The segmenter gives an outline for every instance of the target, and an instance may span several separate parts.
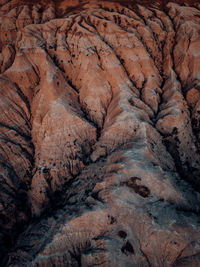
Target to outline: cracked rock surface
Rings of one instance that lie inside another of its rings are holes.
[[[7,267],[99,266],[104,267],[196,267],[200,266],[200,99],[200,3],[187,0],[184,5],[181,1],[153,1],[150,5],[145,1],[102,1],[40,1],[0,0],[0,266]]]

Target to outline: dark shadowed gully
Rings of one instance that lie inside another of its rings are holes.
[[[7,267],[99,266],[104,267],[196,267],[200,266],[200,188],[200,1],[88,1],[68,0],[52,1],[0,0],[0,266]]]

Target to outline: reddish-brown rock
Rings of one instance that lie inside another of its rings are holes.
[[[0,0],[0,170],[0,266],[39,266],[112,266],[195,267],[200,266],[200,229],[199,225],[200,181],[200,4],[190,1],[173,1],[155,1],[149,5],[147,1],[75,1],[42,1]]]

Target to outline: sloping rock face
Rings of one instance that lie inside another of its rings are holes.
[[[200,222],[199,213],[200,195],[199,191],[200,181],[200,4],[155,3],[154,5],[136,4],[126,1],[119,3],[107,1],[59,1],[55,2],[0,0],[0,190],[0,266],[31,267],[75,266],[196,267],[200,266]]]

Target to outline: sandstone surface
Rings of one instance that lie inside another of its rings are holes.
[[[200,97],[200,3],[193,1],[151,1],[40,1],[0,0],[0,266],[20,267],[24,266],[45,267],[57,266],[146,267],[200,267]]]

